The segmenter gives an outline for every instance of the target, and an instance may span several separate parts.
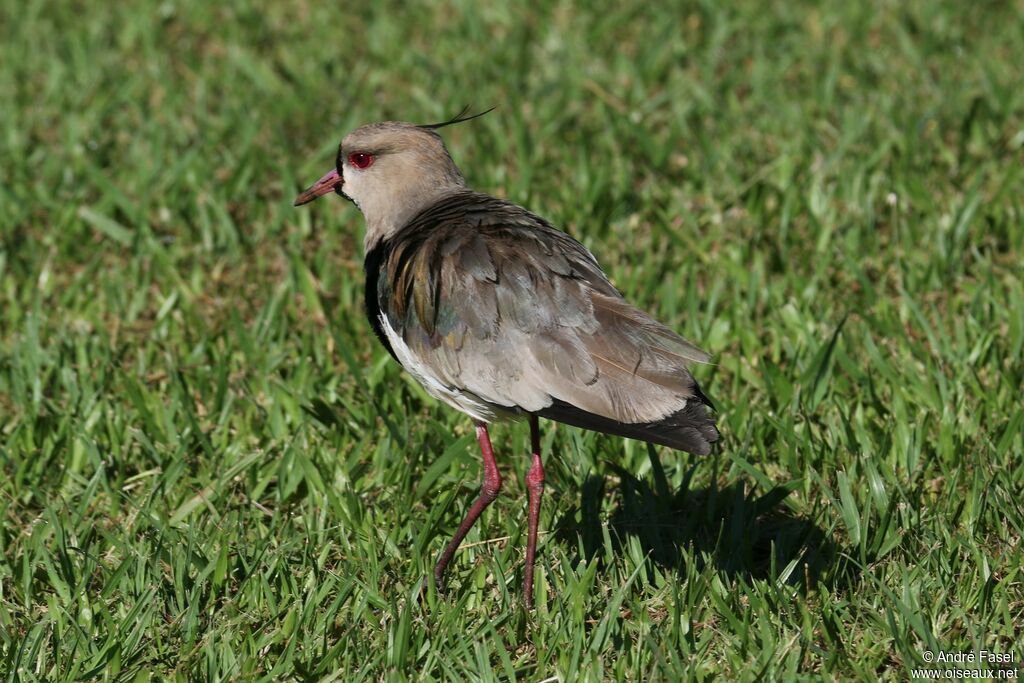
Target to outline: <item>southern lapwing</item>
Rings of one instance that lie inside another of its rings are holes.
[[[445,571],[461,541],[487,506],[498,496],[502,483],[486,426],[493,421],[526,418],[531,429],[532,461],[526,477],[529,505],[524,591],[525,604],[531,608],[538,521],[544,480],[538,419],[542,417],[593,430],[705,455],[719,436],[708,400],[688,370],[686,364],[706,362],[710,356],[622,298],[587,248],[540,217],[515,204],[469,189],[436,129],[470,119],[462,116],[431,126],[389,121],[364,125],[343,138],[334,168],[294,200],[297,207],[332,191],[354,202],[365,217],[365,306],[370,325],[388,352],[434,397],[473,417],[483,458],[482,491],[434,567],[435,584],[443,591]]]

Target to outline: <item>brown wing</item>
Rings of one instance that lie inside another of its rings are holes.
[[[708,360],[707,355],[660,323],[626,302],[609,282],[591,254],[581,244],[520,207],[483,195],[465,192],[423,213],[390,241],[377,278],[377,299],[386,324],[402,339],[405,365],[427,386],[442,386],[455,398],[442,397],[471,414],[481,402],[500,411],[531,412],[584,427],[665,444],[699,453],[707,452],[718,431],[703,405],[708,403],[685,365]]]

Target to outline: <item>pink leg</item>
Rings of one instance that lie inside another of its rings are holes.
[[[536,548],[540,508],[544,485],[544,471],[541,459],[540,434],[537,415],[531,415],[530,420],[532,455],[532,463],[526,477],[529,501],[529,520],[526,559],[524,590],[525,603],[528,609],[533,608],[533,585]]]
[[[488,433],[486,424],[481,422],[476,424],[476,433],[483,456],[484,479],[481,488],[480,494],[453,537],[436,563],[434,570],[435,583],[439,591],[443,591],[445,587],[443,578],[446,569],[460,544],[481,514],[497,497],[502,485],[502,481],[493,452]]]

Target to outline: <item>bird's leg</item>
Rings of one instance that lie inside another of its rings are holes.
[[[484,476],[479,496],[469,511],[458,529],[436,563],[434,570],[435,584],[440,591],[444,591],[444,582],[443,578],[445,571],[461,542],[485,509],[497,498],[502,485],[502,481],[493,452],[486,424],[480,421],[476,426],[476,432],[483,457],[483,470]]]
[[[533,608],[533,587],[535,556],[540,508],[544,485],[544,471],[541,458],[540,433],[537,415],[530,415],[532,461],[526,477],[529,502],[528,530],[524,590],[525,603],[528,609]]]

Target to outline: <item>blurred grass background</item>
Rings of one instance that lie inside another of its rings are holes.
[[[545,2],[488,7],[470,3],[152,2],[0,1],[0,15],[0,669],[8,680],[461,680],[905,678],[927,650],[1022,652],[1024,432],[1024,200],[1024,3],[1018,2]],[[493,435],[508,485],[455,560],[450,595],[417,597],[422,580],[476,494],[479,461],[469,421],[427,398],[374,341],[362,314],[361,217],[337,198],[295,211],[292,196],[330,167],[339,137],[361,123],[384,119],[441,121],[467,104],[497,111],[444,134],[472,186],[526,204],[590,246],[625,295],[716,355],[697,375],[721,410],[722,449],[705,459],[549,424],[544,435],[549,490],[542,516],[537,614],[520,609],[528,436],[523,425],[497,427]]]

